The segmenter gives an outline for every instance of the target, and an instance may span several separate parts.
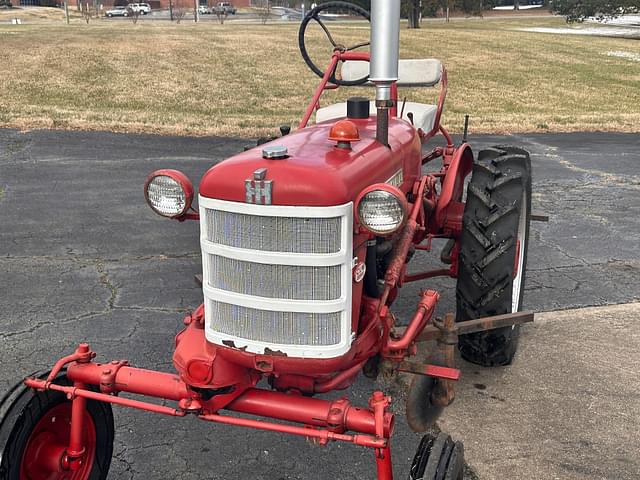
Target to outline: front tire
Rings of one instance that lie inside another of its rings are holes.
[[[110,404],[87,400],[83,442],[86,449],[85,463],[76,472],[65,471],[59,466],[58,455],[68,445],[70,430],[71,404],[62,392],[48,391],[40,392],[30,389],[20,382],[0,401],[0,480],[97,480],[106,480],[112,456],[114,435],[114,422]],[[71,385],[64,372],[57,376],[54,382],[60,385]],[[42,372],[33,376],[45,379],[49,372]]]
[[[467,320],[519,311],[522,305],[528,245],[531,202],[531,170],[529,154],[525,150],[508,146],[498,146],[481,151],[474,165],[472,177],[468,186],[460,243],[456,297],[457,303],[457,321]],[[519,325],[459,336],[459,347],[462,357],[473,363],[484,366],[509,365],[512,361],[518,345]]]
[[[464,450],[462,442],[454,442],[450,436],[443,432],[436,434],[428,434],[423,437],[419,445],[413,460],[409,476],[409,480],[463,480],[464,470]]]

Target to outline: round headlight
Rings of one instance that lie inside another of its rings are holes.
[[[367,188],[361,193],[356,201],[356,212],[358,220],[362,226],[374,234],[384,236],[395,232],[402,227],[407,217],[408,205],[404,194],[397,188],[387,184],[376,184]]]
[[[145,184],[145,197],[150,207],[159,215],[171,218],[180,217],[186,213],[191,206],[193,198],[193,186],[189,179],[182,173],[176,170],[165,169],[153,172],[148,178]]]

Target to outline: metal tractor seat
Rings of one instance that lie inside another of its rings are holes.
[[[397,86],[402,87],[433,87],[441,81],[443,68],[441,62],[436,59],[400,59],[398,67],[398,77]],[[437,111],[437,105],[432,105],[414,102],[405,102],[403,116],[405,120],[410,121],[409,114],[413,114],[413,123],[416,128],[420,128],[426,133],[433,129]],[[342,64],[341,75],[343,80],[355,80],[369,74],[369,62],[361,61],[349,61]],[[347,117],[346,101],[319,108],[316,112],[316,123]],[[371,101],[370,106],[370,111],[375,113],[375,102]],[[402,109],[402,101],[398,103],[398,114]],[[370,81],[365,85],[374,86]]]

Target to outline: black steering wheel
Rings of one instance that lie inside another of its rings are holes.
[[[332,45],[333,51],[348,52],[369,45],[369,42],[360,43],[349,47],[340,44],[335,41],[326,26],[319,17],[321,13],[330,9],[339,9],[343,11],[348,11],[366,19],[370,23],[370,15],[368,11],[354,4],[341,1],[331,1],[319,5],[308,12],[301,24],[299,31],[298,41],[301,54],[305,62],[311,70],[321,78],[324,76],[324,72],[312,62],[305,45],[305,33],[308,25],[311,20],[316,21],[325,33],[329,41]],[[365,84],[368,80],[368,75],[356,80],[344,80],[336,78],[336,66],[329,79],[332,84],[343,86],[355,86]]]

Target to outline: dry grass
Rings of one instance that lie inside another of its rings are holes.
[[[23,8],[15,7],[11,9],[0,9],[0,22],[9,22],[14,18],[18,18],[27,23],[36,23],[57,21],[58,22],[63,22],[65,18],[64,10],[60,8],[50,8],[46,7],[30,8],[31,7]],[[70,17],[80,19],[81,15],[75,7],[69,9]]]
[[[83,25],[0,26],[0,126],[23,128],[91,129],[188,135],[254,136],[274,132],[280,123],[296,124],[318,80],[305,66],[297,50],[297,29],[295,25],[186,24],[111,22],[106,21]],[[563,25],[560,19],[522,19],[429,23],[420,31],[402,30],[402,57],[437,57],[443,59],[449,70],[449,93],[444,122],[459,131],[465,113],[471,114],[473,132],[506,132],[596,130],[640,131],[640,63],[606,54],[611,51],[640,52],[640,42],[632,40],[542,34],[513,31],[517,27]],[[347,41],[366,34],[365,27],[332,26]],[[432,102],[436,95],[432,89],[400,92],[415,101]],[[362,92],[360,90],[330,92],[328,100]]]

